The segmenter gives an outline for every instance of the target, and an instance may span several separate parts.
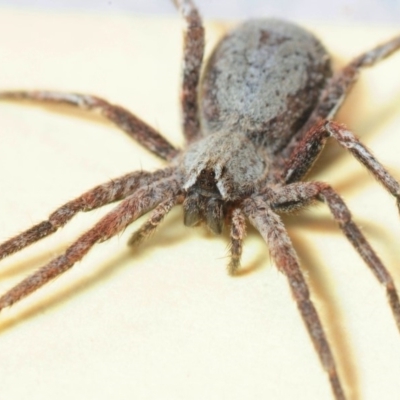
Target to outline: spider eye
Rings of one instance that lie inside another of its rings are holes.
[[[212,170],[208,169],[205,169],[201,170],[197,178],[196,185],[194,186],[198,188],[200,193],[201,193],[207,197],[212,196],[210,195],[220,197],[220,193],[216,185],[215,174],[216,173]]]

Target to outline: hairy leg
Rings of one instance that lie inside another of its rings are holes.
[[[323,367],[328,374],[333,392],[336,400],[346,400],[331,350],[319,317],[310,297],[308,286],[300,269],[294,249],[285,228],[278,215],[273,212],[266,203],[259,197],[248,199],[244,201],[244,212],[250,221],[261,234],[268,245],[272,259],[275,263],[278,269],[287,277],[293,297],[296,302],[301,315]]]
[[[399,297],[395,287],[393,279],[367,240],[352,219],[351,213],[344,202],[336,192],[327,184],[320,182],[301,182],[285,186],[275,191],[269,198],[271,202],[271,207],[278,212],[283,212],[292,211],[293,207],[303,207],[311,201],[316,199],[324,201],[328,206],[334,218],[350,242],[381,284],[385,287],[390,306],[397,326],[400,332],[400,306]]]
[[[358,139],[351,131],[347,130],[344,126],[332,121],[325,121],[311,129],[308,133],[298,145],[287,164],[286,168],[282,177],[285,183],[291,183],[301,180],[309,170],[322,150],[327,139],[330,137],[334,138],[340,145],[351,152],[396,199],[399,210],[400,212],[400,185],[362,143]]]
[[[204,30],[201,18],[195,4],[190,0],[173,0],[185,22],[184,37],[184,52],[181,95],[181,99],[183,126],[183,131],[188,144],[200,138],[200,123],[198,115],[198,88],[205,45],[204,34]]]
[[[230,246],[231,257],[228,266],[228,271],[231,275],[235,275],[240,266],[240,261],[242,253],[243,244],[243,240],[245,236],[246,232],[246,223],[244,214],[240,208],[234,208],[231,215]]]
[[[133,193],[139,188],[170,176],[173,172],[170,168],[152,173],[141,171],[128,174],[101,185],[97,186],[71,201],[63,205],[50,214],[48,219],[37,224],[20,234],[13,237],[0,245],[0,260],[55,232],[59,228],[63,226],[79,212],[82,211],[87,212],[105,205],[125,198]]]
[[[179,183],[173,178],[169,178],[143,187],[126,199],[113,210],[100,220],[95,226],[85,233],[67,249],[65,253],[54,259],[0,297],[0,310],[13,304],[36,290],[54,278],[71,268],[77,261],[81,260],[90,249],[94,245],[109,239],[125,229],[130,224],[135,220],[158,205],[165,198],[170,199],[179,195]]]
[[[148,150],[165,160],[170,160],[178,154],[178,150],[173,147],[160,133],[126,109],[120,106],[112,104],[105,100],[95,96],[67,92],[45,91],[37,90],[39,91],[0,91],[0,100],[28,100],[36,103],[65,104],[89,111],[100,113],[103,117],[112,122],[131,137]]]
[[[333,119],[343,103],[354,84],[357,80],[362,69],[366,67],[370,67],[375,65],[382,60],[388,57],[400,49],[400,36],[396,36],[390,40],[362,54],[354,59],[345,67],[339,71],[331,78],[323,92],[319,102],[305,125],[292,140],[285,150],[285,157],[289,157],[296,148],[298,143],[306,133],[316,124],[320,121],[326,119]]]
[[[154,209],[149,218],[137,231],[133,233],[128,242],[128,245],[135,247],[140,245],[144,241],[152,235],[156,230],[165,217],[176,204],[183,200],[178,197],[173,197],[161,203]]]

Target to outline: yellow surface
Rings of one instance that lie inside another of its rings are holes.
[[[227,236],[215,238],[204,229],[184,229],[180,208],[170,214],[160,231],[135,255],[125,244],[133,228],[108,243],[97,246],[83,262],[45,288],[0,315],[0,399],[208,399],[331,399],[330,389],[283,278],[269,262],[268,249],[252,229],[247,238],[243,263],[249,272],[235,279],[226,275]],[[178,109],[178,90],[181,26],[177,20],[62,14],[26,14],[0,10],[0,88],[42,88],[79,91],[96,94],[127,107],[164,133],[174,144],[181,145]],[[44,218],[52,209],[89,188],[131,170],[156,168],[163,164],[99,118],[86,118],[67,109],[60,110],[0,103],[0,239],[5,239]],[[381,288],[336,228],[324,205],[285,220],[301,259],[343,377],[352,399],[393,399],[399,388],[400,364],[400,339]],[[328,181],[344,196],[359,223],[400,285],[399,253],[400,221],[392,198],[350,157],[333,144],[318,164],[312,178]],[[340,117],[356,132],[395,176],[400,177],[400,77],[400,54],[371,71],[365,72]],[[2,292],[62,251],[81,232],[104,214],[101,210],[75,219],[65,230],[0,264],[0,288]],[[393,29],[311,26],[331,49],[345,61],[396,33]],[[207,41],[210,46],[223,30],[223,25],[209,24]]]

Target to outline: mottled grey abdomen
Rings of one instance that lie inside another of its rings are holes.
[[[310,33],[291,23],[271,19],[269,20],[251,20],[241,25],[221,40],[209,59],[202,80],[200,90],[200,99],[202,130],[205,135],[217,132],[244,132],[257,145],[267,146],[273,152],[280,150],[307,120],[319,97],[321,91],[331,73],[330,57],[320,42]]]

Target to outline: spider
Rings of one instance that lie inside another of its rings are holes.
[[[386,290],[396,324],[400,330],[400,304],[393,280],[351,217],[349,210],[337,193],[326,183],[304,181],[305,177],[330,136],[347,149],[394,195],[399,207],[400,185],[346,127],[332,120],[363,68],[374,65],[400,48],[399,36],[357,57],[345,67],[332,75],[330,59],[322,44],[311,34],[296,26],[282,21],[270,20],[250,21],[238,27],[223,39],[210,57],[200,81],[204,44],[204,29],[197,9],[191,0],[176,0],[175,3],[185,22],[183,78],[181,92],[183,131],[187,144],[184,150],[176,149],[154,129],[127,110],[95,96],[47,91],[1,91],[0,98],[6,100],[26,100],[45,103],[62,103],[98,113],[114,123],[148,150],[169,163],[168,167],[153,172],[137,171],[98,186],[58,208],[47,219],[0,245],[0,260],[53,233],[82,211],[86,212],[120,200],[118,205],[68,248],[65,253],[56,258],[0,297],[0,309],[10,306],[70,268],[86,254],[94,244],[103,242],[116,235],[141,216],[150,212],[149,218],[130,239],[130,245],[137,245],[151,235],[174,205],[183,205],[185,226],[206,225],[210,231],[220,234],[226,225],[230,231],[230,253],[229,272],[233,275],[239,271],[247,220],[257,229],[267,243],[272,258],[277,267],[287,278],[291,290],[321,363],[327,373],[335,399],[346,399],[331,350],[289,237],[279,215],[301,209],[315,201],[325,202],[343,232]]]

